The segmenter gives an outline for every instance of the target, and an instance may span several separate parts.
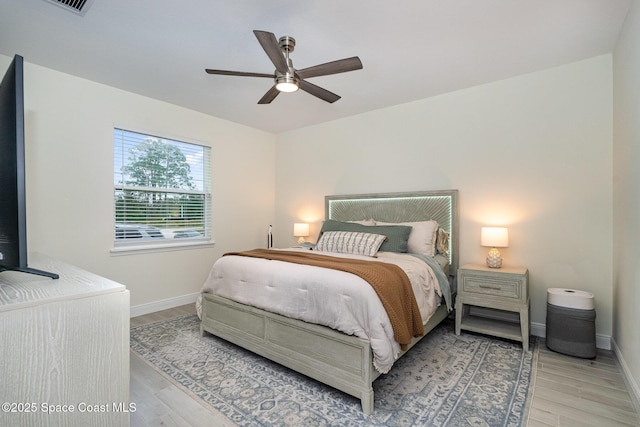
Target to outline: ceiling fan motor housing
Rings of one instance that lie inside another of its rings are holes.
[[[280,73],[276,70],[276,76],[274,80],[276,84],[276,88],[280,91],[285,92],[295,92],[299,87],[299,79],[295,73],[295,72],[292,68],[291,71],[284,74]]]

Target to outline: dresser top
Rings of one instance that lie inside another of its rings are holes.
[[[126,286],[68,264],[55,260],[39,254],[29,254],[29,266],[35,268],[59,274],[59,279],[53,279],[46,277],[14,271],[6,271],[0,272],[0,312],[24,308],[60,300],[66,300],[84,298],[102,294],[126,291]]]

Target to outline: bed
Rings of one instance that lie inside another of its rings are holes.
[[[373,381],[390,367],[393,362],[448,316],[452,302],[439,297],[431,312],[425,316],[422,307],[423,301],[419,301],[425,335],[410,338],[408,342],[398,348],[398,343],[394,343],[391,365],[388,360],[389,355],[385,352],[380,357],[380,339],[372,332],[371,338],[359,337],[357,333],[345,333],[328,326],[298,319],[277,313],[278,309],[259,308],[246,301],[219,292],[222,296],[211,293],[211,289],[206,282],[198,304],[198,312],[201,318],[200,330],[203,335],[209,333],[229,341],[305,375],[360,399],[364,414],[370,414],[373,410]],[[373,219],[378,224],[414,223],[433,220],[438,223],[440,231],[445,231],[449,239],[446,243],[445,260],[441,262],[451,295],[455,294],[455,274],[458,264],[458,227],[457,190],[443,190],[402,193],[391,193],[329,196],[325,196],[325,220],[347,222]],[[326,273],[331,275],[342,274],[340,286],[348,286],[344,272]],[[391,257],[394,263],[396,258],[408,258],[379,252],[380,258]],[[283,281],[295,281],[302,276],[293,274],[289,277],[282,277]],[[239,263],[243,257],[224,256]],[[208,281],[217,273],[215,264]],[[319,268],[306,266],[294,268]]]

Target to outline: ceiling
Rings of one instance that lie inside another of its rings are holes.
[[[0,55],[22,54],[25,61],[266,131],[278,133],[420,99],[612,52],[631,0],[405,0],[398,2],[367,0],[134,0],[94,0],[82,17],[43,0],[0,0]],[[274,67],[254,36],[253,29],[273,32],[277,37],[288,35],[297,39],[292,59],[296,69],[358,55],[364,64],[362,70],[308,79],[312,82],[343,97],[331,105],[302,91],[281,94],[269,105],[256,104],[273,83],[270,79],[205,74],[204,68],[273,73]]]

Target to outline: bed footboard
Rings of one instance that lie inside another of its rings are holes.
[[[210,294],[204,294],[201,327],[201,333],[208,332],[303,374],[360,399],[362,403],[363,411],[368,414],[373,411],[373,393],[372,382],[380,374],[373,369],[371,348],[368,341],[341,333],[325,327],[289,318],[232,301]]]
[[[368,340],[344,334],[329,328],[286,317],[232,301],[212,294],[203,293],[202,318],[200,330],[203,335],[207,332],[226,340],[348,394],[360,399],[364,414],[373,413],[374,397],[372,383],[380,374],[372,365],[372,351]],[[425,334],[447,316],[446,308],[440,307],[425,327]],[[420,340],[414,339],[411,346]]]

